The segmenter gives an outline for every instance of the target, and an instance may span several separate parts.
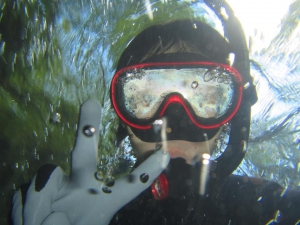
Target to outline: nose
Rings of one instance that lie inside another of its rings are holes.
[[[185,127],[187,125],[192,125],[193,123],[191,119],[189,117],[184,105],[179,102],[173,102],[167,105],[167,106],[161,114],[162,117],[166,117],[169,125],[174,124],[180,124],[181,127]]]
[[[179,108],[179,106],[187,113],[185,114],[189,114],[189,110],[187,108],[186,104],[184,102],[183,98],[180,96],[175,94],[168,98],[163,108],[160,113],[160,117],[161,116],[165,115],[167,110],[170,111],[169,108],[172,107],[174,111],[171,112],[176,113],[178,114],[180,112],[177,112]],[[176,105],[176,106],[174,110],[174,105]],[[178,106],[178,109],[175,109],[177,108]]]
[[[219,128],[213,129],[205,130],[196,126],[192,121],[188,115],[183,105],[178,102],[172,102],[166,108],[162,116],[166,118],[167,120],[167,139],[170,140],[184,140],[194,142],[200,142],[208,140],[216,134],[219,130]]]

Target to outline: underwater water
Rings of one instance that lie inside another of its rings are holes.
[[[158,1],[126,0],[120,1],[98,0],[85,1],[81,0],[0,0],[0,168],[1,224],[7,224],[12,194],[20,185],[29,181],[41,165],[51,163],[59,165],[68,173],[69,171],[70,155],[75,139],[80,105],[89,98],[97,99],[103,108],[103,116],[101,120],[101,136],[99,146],[100,157],[99,168],[115,168],[116,174],[129,170],[134,160],[131,151],[123,152],[123,148],[117,149],[114,144],[118,121],[109,101],[109,86],[119,57],[132,38],[145,28],[153,24],[177,18],[198,18],[206,20],[205,12],[200,10],[201,1]],[[299,186],[300,160],[300,106],[299,95],[300,89],[299,42],[300,30],[299,20],[300,0],[287,1],[285,7],[274,1],[263,7],[256,7],[259,3],[249,0],[239,1],[244,3],[244,7],[253,6],[247,15],[243,14],[238,1],[228,0],[245,25],[246,32],[249,36],[251,71],[258,94],[258,101],[252,108],[251,130],[246,157],[235,173],[276,181],[285,187],[295,188]],[[253,19],[253,16],[262,20],[273,19],[264,23]],[[125,141],[125,149],[131,149]],[[269,15],[278,15],[276,20]]]

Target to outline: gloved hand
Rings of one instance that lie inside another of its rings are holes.
[[[64,174],[61,168],[53,165],[46,165],[41,168],[32,180],[28,188],[21,188],[15,195],[13,199],[12,217],[14,224],[46,225],[51,224],[83,224],[87,225],[92,224],[108,224],[113,216],[120,208],[133,199],[149,186],[159,175],[167,165],[170,159],[169,153],[158,150],[130,174],[116,181],[108,186],[95,178],[97,162],[97,154],[101,111],[99,103],[94,100],[88,100],[82,106],[79,121],[78,132],[75,146],[72,152],[71,171],[70,177]]]

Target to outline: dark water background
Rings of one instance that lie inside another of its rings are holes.
[[[99,101],[103,108],[103,116],[101,124],[101,136],[99,146],[101,162],[105,168],[116,167],[115,172],[128,170],[132,162],[127,160],[130,154],[114,147],[115,131],[118,123],[110,105],[108,92],[110,81],[115,69],[116,62],[130,40],[138,33],[146,27],[159,22],[179,18],[194,18],[205,19],[205,15],[198,6],[202,2],[186,1],[150,1],[151,9],[147,8],[147,1],[129,0],[118,1],[98,0],[85,1],[81,0],[0,0],[0,186],[0,224],[6,224],[12,195],[21,184],[29,181],[40,166],[46,163],[53,163],[59,165],[68,173],[69,169],[70,153],[75,139],[79,107],[86,99],[93,98]],[[291,1],[278,26],[278,30],[262,48],[256,48],[265,38],[264,32],[258,29],[250,39],[252,73],[259,95],[259,101],[253,108],[252,123],[246,158],[235,173],[259,177],[278,182],[283,186],[294,188],[299,186],[300,160],[300,105],[299,96],[300,89],[299,44],[300,28],[300,0]],[[276,5],[265,8],[266,18]],[[255,17],[255,6],[252,10]]]

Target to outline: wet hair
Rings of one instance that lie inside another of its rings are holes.
[[[200,21],[186,20],[177,20],[171,22],[150,26],[134,38],[130,43],[121,56],[116,69],[120,69],[126,66],[137,64],[143,62],[149,61],[157,56],[167,56],[167,61],[170,61],[170,55],[174,55],[179,52],[192,53],[198,56],[196,60],[202,59],[204,61],[210,61],[224,63],[230,51],[229,43],[214,29],[205,23]],[[176,60],[181,61],[189,61],[193,59],[186,59],[181,57]],[[164,61],[164,59],[160,57],[159,61]]]
[[[147,28],[133,39],[120,57],[117,67],[118,70],[127,66],[145,62],[165,62],[174,61],[178,62],[189,61],[206,61],[223,63],[227,63],[227,58],[230,51],[230,46],[226,39],[220,35],[217,31],[205,23],[200,21],[186,20],[177,20],[170,22],[151,26]],[[128,135],[126,130],[120,123],[117,132],[117,146]]]

